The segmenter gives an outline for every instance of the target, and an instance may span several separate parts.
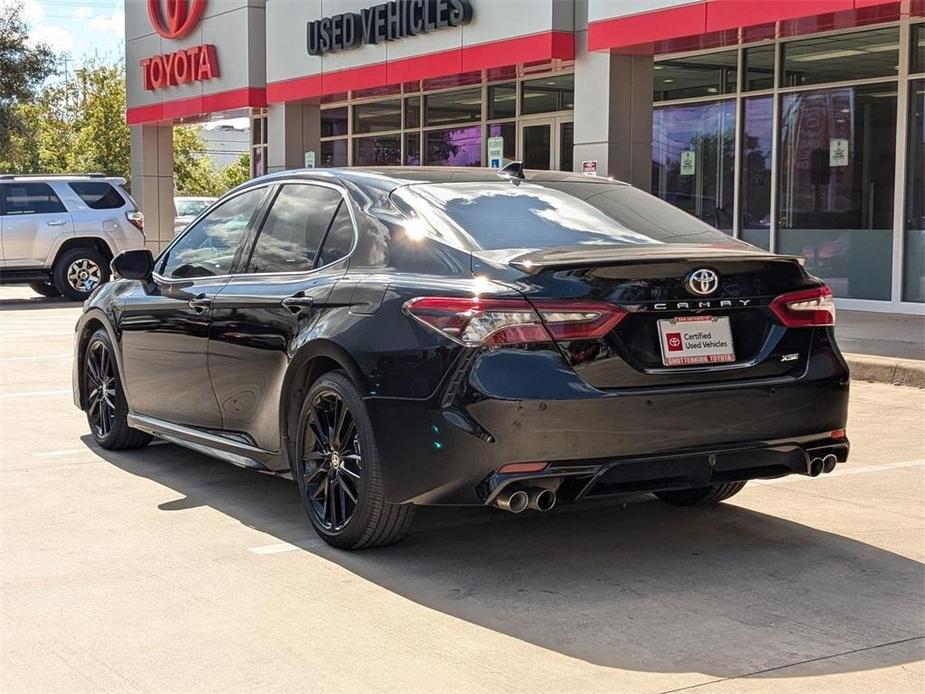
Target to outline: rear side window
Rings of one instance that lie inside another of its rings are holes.
[[[354,241],[354,228],[347,201],[342,200],[325,239],[320,254],[318,266],[328,265],[348,255],[352,249]]]
[[[192,226],[174,243],[160,261],[160,275],[172,278],[188,278],[224,275],[229,273],[237,251],[256,211],[263,201],[267,191],[264,186],[234,196],[218,206]]]
[[[314,267],[319,247],[343,199],[338,191],[320,186],[301,184],[283,185],[273,204],[256,241],[247,269],[248,273],[274,273],[308,271]]]
[[[3,197],[3,203],[2,207],[4,215],[50,214],[67,212],[65,207],[49,185],[44,183],[21,183],[17,182],[0,186],[0,193]]]
[[[112,185],[105,182],[96,181],[92,182],[75,182],[67,184],[75,192],[88,207],[95,210],[117,209],[126,205],[125,201]]]

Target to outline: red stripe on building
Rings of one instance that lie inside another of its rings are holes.
[[[869,8],[878,5],[896,4],[896,0],[767,0],[751,2],[743,0],[702,0],[697,2],[626,16],[596,21],[589,24],[588,35],[588,48],[593,51],[633,46],[653,42],[804,17]]]
[[[575,59],[575,41],[573,32],[550,31],[407,58],[267,84],[266,96],[269,103],[277,103],[360,89],[372,88],[414,80],[435,78],[477,70],[551,59]]]
[[[170,100],[155,104],[130,108],[126,111],[126,124],[133,125],[169,121],[180,118],[195,117],[216,112],[227,111],[243,108],[257,108],[266,106],[266,90],[262,88],[244,88],[217,93],[175,100]]]

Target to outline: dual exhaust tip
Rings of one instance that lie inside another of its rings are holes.
[[[501,492],[494,501],[493,505],[498,508],[516,514],[528,509],[544,512],[549,511],[556,506],[557,496],[553,490],[537,487],[526,489],[508,489]]]
[[[828,454],[823,457],[819,457],[811,459],[807,468],[807,474],[811,477],[817,477],[823,473],[829,473],[833,471],[837,463],[837,457],[833,454]]]

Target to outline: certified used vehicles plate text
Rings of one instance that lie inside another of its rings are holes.
[[[663,365],[668,366],[727,363],[735,361],[730,322],[729,317],[699,316],[680,316],[675,318],[658,320]]]

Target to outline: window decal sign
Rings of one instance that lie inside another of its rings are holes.
[[[680,176],[691,176],[696,174],[696,156],[694,150],[685,150],[680,153]]]
[[[360,13],[347,12],[309,22],[307,26],[307,50],[310,55],[317,55],[349,49],[364,44],[376,44],[426,33],[436,30],[464,25],[470,22],[472,17],[472,8],[469,0],[394,0],[364,9]]]
[[[844,167],[849,165],[849,143],[847,139],[837,138],[830,140],[829,147],[829,167]]]

